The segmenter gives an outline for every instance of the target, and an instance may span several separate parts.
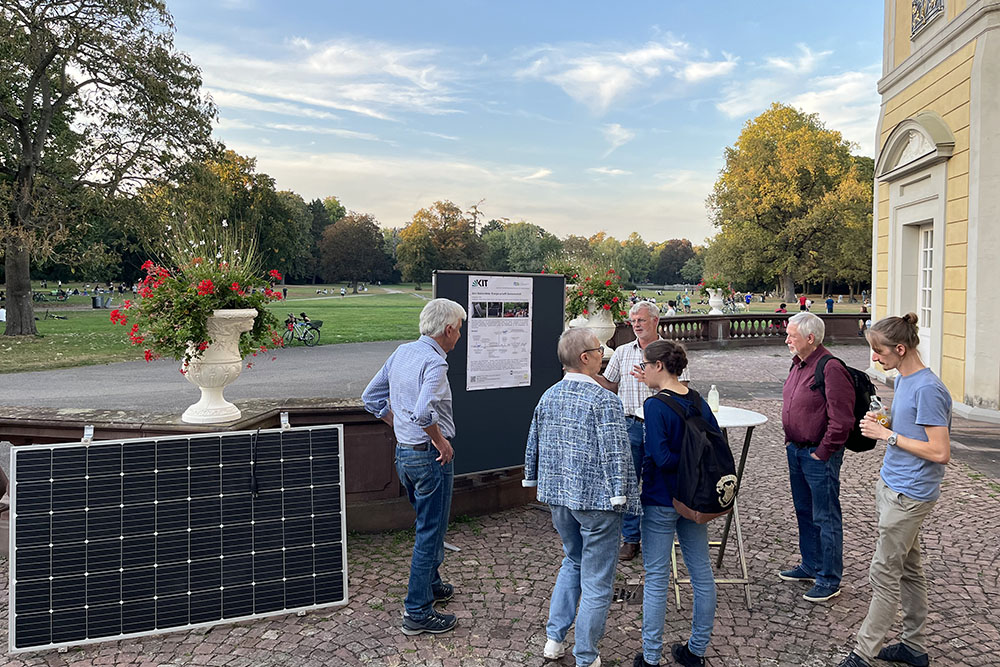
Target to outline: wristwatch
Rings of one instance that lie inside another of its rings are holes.
[[[894,432],[887,438],[887,442],[888,446],[896,446],[898,435],[898,434]]]

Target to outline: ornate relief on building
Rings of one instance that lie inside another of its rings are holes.
[[[922,30],[935,19],[943,14],[945,9],[944,0],[912,0],[911,27],[911,40]]]
[[[904,165],[917,159],[934,150],[935,147],[931,145],[923,135],[915,130],[911,130],[907,132],[906,143],[899,155],[899,157],[893,167]]]

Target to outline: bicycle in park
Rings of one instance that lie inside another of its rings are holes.
[[[316,346],[320,339],[320,329],[323,322],[320,320],[310,320],[302,313],[303,319],[298,319],[291,312],[285,322],[286,330],[283,334],[284,347],[289,347],[294,340],[302,341],[308,347]]]

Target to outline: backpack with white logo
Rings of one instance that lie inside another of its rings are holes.
[[[725,434],[708,423],[702,415],[700,410],[703,400],[697,392],[690,389],[686,397],[695,407],[693,414],[684,410],[680,404],[665,392],[656,393],[655,397],[672,408],[684,422],[677,473],[677,488],[673,498],[674,508],[681,516],[700,524],[731,512],[738,489],[735,462]]]

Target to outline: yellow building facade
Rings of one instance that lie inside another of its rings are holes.
[[[885,0],[883,75],[878,84],[881,104],[878,128],[873,239],[873,318],[916,312],[920,318],[921,358],[941,377],[954,398],[957,414],[1000,422],[1000,0]]]

